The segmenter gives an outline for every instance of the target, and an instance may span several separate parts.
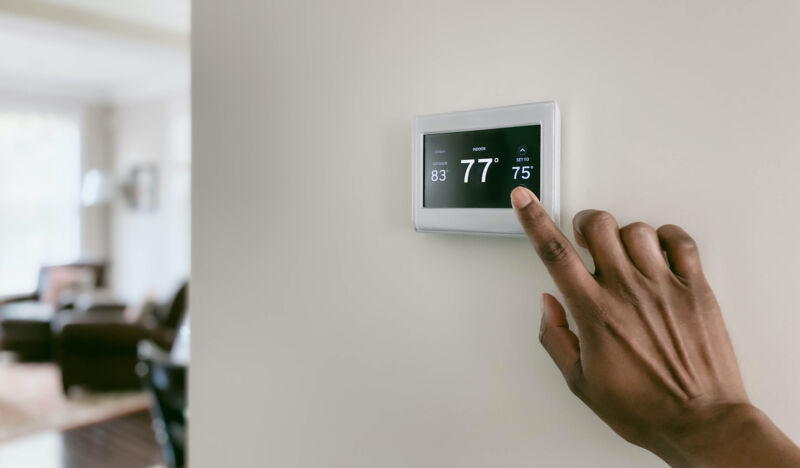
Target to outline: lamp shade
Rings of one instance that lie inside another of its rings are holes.
[[[108,172],[97,169],[91,169],[85,173],[82,183],[81,192],[81,204],[84,206],[98,206],[107,204],[112,201],[114,191],[112,175]]]

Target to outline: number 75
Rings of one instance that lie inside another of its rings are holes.
[[[530,170],[533,166],[513,166],[512,169],[514,169],[514,180],[518,179],[518,176],[521,171],[522,180],[523,179],[529,179],[531,174],[530,175]]]

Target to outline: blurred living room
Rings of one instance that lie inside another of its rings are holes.
[[[0,467],[124,467],[183,466],[186,435],[186,377],[189,360],[188,278],[190,263],[190,0],[1,0],[0,5],[0,183],[0,419]]]

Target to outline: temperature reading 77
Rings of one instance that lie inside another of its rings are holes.
[[[531,175],[531,171],[533,168],[533,166],[513,166],[512,168],[514,171],[514,180],[515,180],[521,177],[523,179],[529,179]]]
[[[499,158],[494,158],[494,160],[490,158],[483,158],[481,159],[477,159],[477,162],[484,165],[481,177],[481,182],[485,184],[488,170],[493,161],[495,163],[499,162]],[[470,171],[472,167],[476,161],[475,159],[462,159],[460,162],[463,164],[467,164],[467,166],[464,177],[464,183],[468,183]]]

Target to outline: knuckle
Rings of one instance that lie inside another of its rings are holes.
[[[680,230],[682,229],[678,226],[674,224],[667,224],[660,226],[657,230],[659,234],[668,234],[669,232],[673,232],[676,230]]]
[[[591,232],[592,231],[608,229],[610,227],[616,227],[616,220],[610,213],[605,211],[596,210],[583,215],[585,216],[584,225],[587,230]]]
[[[661,225],[657,230],[657,234],[661,237],[668,238],[673,238],[679,236],[684,235],[684,232],[682,228],[676,225],[672,224]]]
[[[546,327],[542,327],[539,333],[538,338],[541,345],[546,348],[547,346],[545,342],[546,332]]]
[[[688,236],[683,236],[675,241],[675,248],[680,251],[684,253],[691,253],[697,251],[697,245],[694,239]]]
[[[580,397],[583,393],[580,383],[580,379],[574,376],[568,375],[564,378],[569,389],[573,394]]]
[[[562,374],[569,389],[573,394],[579,397],[582,401],[586,401],[586,389],[584,376],[581,367],[581,362],[580,360],[562,370]]]
[[[658,236],[662,238],[669,248],[685,252],[691,252],[697,250],[697,245],[695,240],[690,236],[679,226],[672,224],[667,224],[658,228],[657,232]]]
[[[550,222],[549,216],[543,208],[539,206],[535,206],[525,212],[529,225],[533,227],[540,227],[546,225]]]
[[[545,263],[554,264],[561,263],[567,260],[569,252],[566,243],[562,240],[555,238],[550,238],[542,244],[539,250],[540,257]]]
[[[653,228],[647,224],[642,222],[637,222],[629,225],[623,228],[623,232],[626,237],[635,240],[639,240],[647,238],[656,233]]]

